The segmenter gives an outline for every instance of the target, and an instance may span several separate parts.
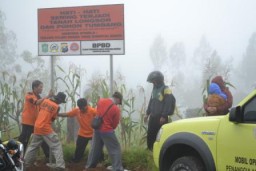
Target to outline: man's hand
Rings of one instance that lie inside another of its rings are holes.
[[[58,117],[68,117],[68,114],[66,113],[58,113]]]
[[[54,96],[54,91],[51,89],[48,94],[47,98],[50,98]]]
[[[215,107],[207,107],[207,111],[211,114],[213,114],[217,112],[217,108]]]
[[[163,117],[161,117],[160,119],[160,123],[162,126],[165,122],[166,124],[166,119]]]
[[[144,118],[144,123],[147,123],[149,115],[145,115]]]

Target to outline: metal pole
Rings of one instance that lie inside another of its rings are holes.
[[[51,76],[51,88],[53,91],[54,87],[54,56],[51,56],[51,74],[50,72]]]
[[[113,93],[113,56],[111,53],[110,58],[110,95],[114,94]]]
[[[51,74],[50,72],[51,76],[51,88],[53,92],[54,90],[54,72],[55,74],[54,69],[54,56],[51,56],[51,65],[50,63],[51,67]],[[50,147],[49,150],[49,162],[51,166],[53,163],[52,149]]]

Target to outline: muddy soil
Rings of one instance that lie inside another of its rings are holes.
[[[83,171],[85,165],[85,161],[81,161],[83,162],[75,163],[66,163],[66,165],[67,171]],[[53,171],[53,169],[49,168],[45,163],[39,160],[39,161],[36,162],[36,166],[31,167],[28,171]],[[110,171],[108,170],[107,170],[105,166],[98,166],[98,167],[91,169],[87,170],[90,171]],[[142,168],[139,168],[131,170],[129,168],[129,171],[149,171],[147,170]]]
[[[85,164],[85,162],[80,162],[78,163],[66,163],[66,167],[67,169],[65,170],[70,171],[83,171]],[[29,171],[53,171],[54,169],[49,168],[45,163],[41,161],[37,161],[36,164],[37,165],[30,168],[29,167]],[[109,171],[103,166],[99,166],[99,167],[92,169],[88,170],[91,171]]]

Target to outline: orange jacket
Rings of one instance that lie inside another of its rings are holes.
[[[95,109],[90,106],[88,106],[86,111],[84,112],[80,111],[80,109],[79,108],[75,108],[67,113],[69,117],[74,117],[75,115],[80,126],[78,131],[78,135],[79,135],[83,137],[91,138],[93,134],[93,130],[91,126],[91,122],[94,117],[96,114],[96,109]]]
[[[54,132],[51,125],[54,119],[56,118],[59,111],[59,105],[50,99],[46,99],[41,103],[40,108],[40,110],[37,118],[35,123],[34,130],[34,134],[42,135],[46,135],[50,134]]]
[[[39,107],[40,106],[36,105],[37,100],[41,99],[40,98],[40,96],[36,96],[33,92],[28,92],[25,97],[24,107],[23,109],[21,121],[22,124],[30,125],[34,126],[38,113],[39,109]]]

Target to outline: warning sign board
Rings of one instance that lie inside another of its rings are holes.
[[[38,9],[38,36],[39,54],[40,56],[59,55],[97,55],[114,54],[123,55],[125,51],[124,48],[124,4],[116,4],[114,5],[88,6],[82,7],[48,8]]]

